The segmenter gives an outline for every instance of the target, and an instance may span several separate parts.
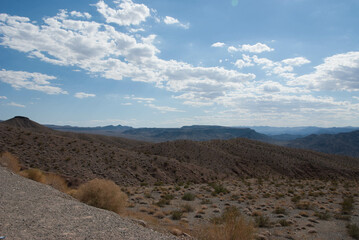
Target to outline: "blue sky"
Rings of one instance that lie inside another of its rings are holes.
[[[121,0],[113,1],[92,0],[62,1],[34,0],[0,0],[0,119],[4,120],[17,115],[23,115],[41,123],[82,126],[127,125],[138,127],[177,127],[185,125],[204,124],[234,126],[320,126],[324,127],[341,126],[359,126],[359,2],[355,0],[237,0],[221,1],[185,0],[181,1],[165,0]]]

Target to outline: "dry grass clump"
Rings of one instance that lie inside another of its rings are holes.
[[[22,176],[32,180],[38,182],[45,184],[46,182],[46,177],[44,173],[39,169],[33,168],[29,168],[31,169],[24,170],[19,173]]]
[[[58,190],[66,193],[70,190],[69,189],[68,187],[65,179],[58,175],[53,173],[49,173],[45,175],[46,179],[45,178],[45,183]]]
[[[121,188],[112,181],[108,180],[100,179],[94,179],[81,185],[76,192],[73,193],[74,197],[83,202],[89,205],[119,213],[123,211],[127,204],[127,195],[121,191]]]
[[[20,167],[21,168],[17,158],[15,156],[8,152],[5,152],[0,154],[0,165],[5,167],[14,172],[17,173],[20,171]]]
[[[198,239],[215,240],[250,240],[254,239],[255,229],[253,223],[246,221],[237,208],[231,207],[226,209],[220,219],[217,219],[216,223],[213,223],[204,227],[200,230],[198,235]]]

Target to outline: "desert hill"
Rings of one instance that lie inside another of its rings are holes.
[[[359,131],[353,131],[351,132],[335,134],[322,134],[318,135],[314,134],[303,138],[300,138],[290,142],[287,146],[294,147],[294,148],[311,149],[315,151],[325,152],[325,153],[345,155],[356,157],[359,157]]]
[[[359,158],[354,158],[324,154],[311,151],[287,148],[241,138],[229,140],[216,140],[199,142],[187,140],[159,143],[149,143],[121,138],[87,134],[59,132],[42,127],[40,132],[38,126],[34,129],[21,127],[29,124],[27,119],[22,119],[23,123],[15,126],[7,121],[0,123],[0,151],[8,151],[18,156],[21,163],[25,168],[33,167],[46,171],[58,173],[67,178],[70,183],[76,185],[81,182],[96,178],[105,178],[110,179],[121,185],[153,184],[157,182],[172,183],[180,181],[206,182],[235,177],[266,177],[279,176],[301,178],[349,178],[359,179]]]

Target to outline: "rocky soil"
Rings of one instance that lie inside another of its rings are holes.
[[[10,172],[0,166],[0,235],[12,240],[19,239],[125,239],[165,239],[172,240],[179,239],[171,235],[159,233],[144,227],[131,220],[120,217],[118,214],[86,205],[77,201],[69,196],[50,187],[24,178]]]

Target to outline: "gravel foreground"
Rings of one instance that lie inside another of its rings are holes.
[[[112,212],[92,207],[77,201],[71,197],[52,188],[52,187],[29,180],[10,172],[2,167],[0,167],[0,236],[5,236],[6,240],[21,239],[124,239],[128,240],[143,239],[175,240],[177,237],[156,232],[150,229],[143,227],[131,220],[123,218]]]

